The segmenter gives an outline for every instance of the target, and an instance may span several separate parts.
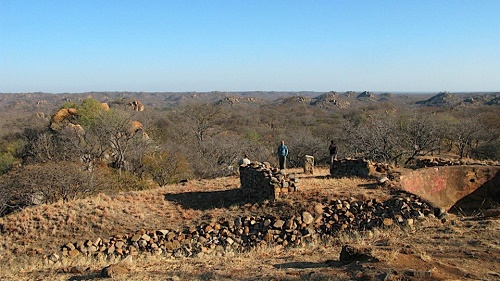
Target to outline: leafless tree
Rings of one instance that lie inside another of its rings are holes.
[[[439,138],[438,131],[437,127],[434,121],[432,120],[433,116],[429,115],[415,114],[417,115],[412,116],[408,122],[405,129],[406,137],[408,145],[407,149],[410,153],[410,155],[404,164],[408,163],[418,155],[425,155],[433,151],[437,148]]]
[[[317,163],[320,161],[328,159],[328,143],[321,139],[313,136],[310,131],[304,128],[294,128],[285,135],[279,138],[279,140],[284,140],[289,149],[288,162],[288,167],[298,167],[303,166],[304,162],[305,155],[309,155],[314,156]],[[276,142],[274,149],[275,152],[278,146],[278,142]],[[277,157],[275,153],[274,158]]]
[[[473,145],[476,141],[482,128],[481,124],[476,121],[477,120],[470,118],[466,118],[468,119],[461,120],[461,122],[455,124],[453,128],[453,132],[456,146],[457,147],[460,158],[469,157],[473,147]]]
[[[191,130],[194,134],[199,143],[202,143],[205,139],[210,130],[215,128],[216,124],[217,117],[221,114],[221,110],[219,106],[207,104],[196,104],[190,104],[181,109],[181,114],[189,124]]]
[[[94,124],[88,128],[90,135],[99,143],[93,147],[99,147],[98,152],[105,151],[109,151],[112,158],[113,166],[119,169],[120,171],[126,169],[128,159],[131,150],[137,148],[139,144],[146,141],[143,137],[143,129],[138,123],[134,123],[130,118],[130,115],[123,111],[115,110],[111,110],[107,111],[104,111],[97,115]]]
[[[350,150],[355,152],[356,156],[360,156],[375,161],[386,162],[398,164],[398,161],[404,153],[404,136],[401,124],[397,116],[390,114],[379,114],[374,116],[369,115],[368,121],[357,124],[345,125],[345,132],[346,142]]]
[[[38,163],[26,165],[7,176],[2,189],[12,192],[10,195],[12,200],[19,206],[23,206],[40,203],[51,203],[60,200],[68,201],[93,192],[87,185],[85,173],[81,164],[71,161],[64,161],[60,162],[56,162]]]

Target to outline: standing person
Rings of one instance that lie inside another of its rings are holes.
[[[279,159],[279,166],[281,170],[286,169],[286,158],[288,155],[288,148],[285,144],[284,141],[281,141],[280,146],[279,146],[277,151]]]
[[[335,144],[333,140],[332,139],[329,146],[330,160],[330,164],[333,165],[333,161],[337,159],[337,155],[338,149],[337,145]]]

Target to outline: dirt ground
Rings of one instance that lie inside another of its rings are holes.
[[[393,226],[368,232],[345,233],[337,237],[289,248],[277,246],[257,248],[249,252],[199,255],[195,257],[174,259],[160,256],[142,255],[127,265],[127,269],[112,280],[500,280],[500,217],[492,210],[488,216],[461,217],[451,214],[441,219],[430,217],[415,221],[414,225],[405,227]],[[272,202],[253,202],[241,197],[238,192],[239,180],[237,176],[212,180],[192,181],[185,184],[171,185],[153,190],[126,193],[114,196],[99,195],[92,198],[35,207],[1,218],[0,267],[0,280],[99,280],[102,267],[119,261],[113,260],[96,260],[81,257],[54,264],[46,263],[46,257],[60,249],[65,243],[123,233],[133,233],[139,229],[175,229],[222,217],[228,218],[245,215],[287,214],[310,208],[317,202],[325,202],[341,198],[352,198],[362,199],[377,198],[383,200],[390,197],[388,190],[377,188],[374,182],[360,179],[331,179],[327,177],[328,169],[316,169],[314,176],[305,176],[298,170],[293,170],[301,179],[300,191],[288,198]],[[339,259],[341,249],[345,244],[369,252],[373,259],[356,261],[343,265]]]

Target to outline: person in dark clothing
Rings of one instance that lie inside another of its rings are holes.
[[[279,159],[279,166],[281,170],[286,169],[286,158],[288,155],[288,148],[285,144],[284,141],[281,141],[280,146],[279,146],[277,151]]]
[[[334,160],[338,159],[337,158],[338,147],[337,146],[332,139],[329,146],[330,160],[330,164],[332,165]]]

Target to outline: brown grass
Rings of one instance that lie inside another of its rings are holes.
[[[299,192],[277,204],[264,202],[257,206],[250,204],[238,204],[221,196],[239,187],[239,179],[235,177],[207,180],[191,181],[184,185],[171,185],[152,190],[122,193],[114,196],[100,194],[95,197],[68,202],[37,206],[0,218],[0,224],[4,230],[0,242],[0,280],[98,280],[100,268],[118,261],[90,259],[82,256],[53,264],[47,263],[45,257],[59,250],[61,245],[78,240],[104,238],[116,234],[134,233],[140,229],[178,229],[221,217],[232,217],[250,214],[284,213],[309,209],[317,202],[327,202],[333,199],[354,197],[358,199],[377,198],[382,200],[390,197],[385,190],[368,188],[372,182],[359,179],[330,179],[323,177],[329,172],[325,169],[317,169],[314,176],[304,176],[300,170],[289,170],[298,174],[301,179]],[[133,262],[130,273],[120,276],[114,280],[348,280],[377,280],[381,274],[391,273],[387,280],[417,280],[405,271],[432,272],[432,280],[458,280],[468,278],[487,280],[500,280],[500,221],[496,219],[483,220],[463,219],[450,216],[443,222],[436,219],[427,219],[415,222],[415,227],[395,227],[364,232],[345,233],[337,237],[292,248],[274,247],[261,247],[249,252],[239,253],[230,252],[223,255],[203,254],[194,258],[176,259],[143,254]],[[342,266],[338,261],[341,248],[345,243],[369,248],[380,261],[375,263]],[[59,273],[61,269],[80,266],[89,270],[81,273]],[[227,205],[217,204],[220,199],[226,200]]]

